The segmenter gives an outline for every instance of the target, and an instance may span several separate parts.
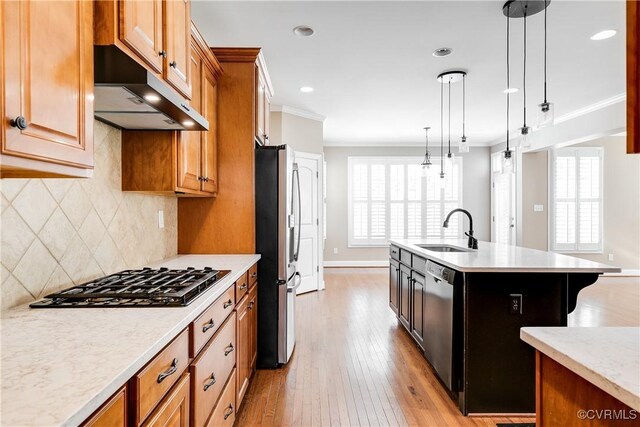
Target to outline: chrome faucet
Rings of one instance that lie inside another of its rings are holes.
[[[468,216],[469,222],[469,231],[464,233],[468,238],[468,247],[472,249],[478,249],[478,241],[473,235],[473,222],[471,214],[467,210],[458,208],[451,211],[447,216],[443,224],[443,228],[448,228],[449,222],[451,215],[457,212],[463,213]]]

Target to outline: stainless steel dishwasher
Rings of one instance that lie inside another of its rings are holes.
[[[441,379],[450,390],[454,391],[453,366],[453,356],[452,352],[453,342],[453,303],[455,271],[429,260],[426,265],[425,295],[424,322],[424,341],[425,355]]]

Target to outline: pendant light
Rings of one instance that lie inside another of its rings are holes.
[[[463,92],[462,115],[462,136],[460,140],[458,148],[460,153],[465,153],[469,152],[469,147],[465,131],[465,126],[466,104],[466,73],[465,73],[462,80],[463,84]]]
[[[431,159],[431,154],[429,150],[429,147],[428,132],[430,129],[430,127],[427,127],[423,128],[425,131],[425,137],[426,141],[425,150],[425,156],[422,163],[421,162],[422,170],[422,176],[426,176],[427,175],[427,171],[432,164]]]
[[[538,117],[538,128],[550,126],[554,125],[554,104],[547,101],[547,11],[548,7],[545,7],[544,14],[544,99],[543,103],[539,104]]]
[[[440,135],[441,139],[440,150],[440,187],[443,188],[445,187],[444,159],[444,141],[443,137],[444,133],[443,110],[443,95],[444,81],[442,78],[440,81],[441,90],[440,93],[440,106],[441,112],[440,110],[441,115],[440,119],[441,129]]]
[[[531,145],[530,135],[531,129],[527,124],[527,95],[526,78],[527,56],[527,14],[528,4],[525,4],[524,8],[523,23],[523,125],[520,129],[520,136],[517,142],[517,146],[524,148],[529,148]]]
[[[506,93],[506,149],[503,153],[502,165],[501,169],[502,173],[513,173],[513,165],[512,152],[509,145],[509,125],[510,93],[508,90]],[[509,15],[510,9],[510,2],[505,5],[507,9],[506,42],[506,87],[510,89],[510,69],[509,57],[510,21]]]
[[[441,84],[441,171],[440,175],[443,179],[445,175],[445,170],[448,171],[452,170],[454,158],[454,154],[451,150],[451,84],[462,81],[466,75],[466,71],[456,70],[442,72],[437,77],[438,82]],[[446,168],[444,162],[444,98],[444,85],[446,82],[448,86],[448,148],[446,156]],[[466,137],[463,130],[463,135],[466,142]],[[441,185],[444,186],[444,180],[442,180]]]
[[[449,79],[448,86],[448,145],[447,162],[446,169],[450,172],[453,168],[453,164],[454,156],[451,150],[451,79]]]

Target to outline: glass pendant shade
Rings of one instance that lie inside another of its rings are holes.
[[[532,129],[529,127],[524,127],[520,129],[520,135],[518,139],[517,146],[523,148],[530,148],[532,144]]]
[[[538,128],[542,128],[554,125],[554,104],[549,102],[544,102],[539,104],[538,115]]]
[[[444,189],[446,186],[446,181],[445,174],[441,172],[439,181],[440,185],[440,188]]]
[[[459,153],[465,153],[469,152],[469,146],[466,135],[465,137],[464,135],[463,137],[461,137],[458,147]]]
[[[503,153],[502,164],[502,168],[501,172],[504,174],[509,174],[514,172],[513,164],[512,151],[506,149]]]

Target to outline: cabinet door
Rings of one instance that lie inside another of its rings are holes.
[[[202,190],[211,193],[216,193],[218,189],[217,162],[217,83],[214,75],[207,66],[203,66],[202,95],[202,113],[209,123],[209,130],[202,133],[202,175],[204,179],[202,183]]]
[[[250,315],[249,324],[250,322],[249,357],[249,363],[250,375],[252,375],[255,370],[257,358],[257,309],[258,311],[257,302],[257,293],[258,289],[257,285],[254,285],[251,291],[249,296],[250,300],[248,308]]]
[[[250,374],[250,364],[249,355],[251,327],[250,323],[251,319],[250,309],[248,309],[249,303],[249,297],[245,296],[237,307],[237,396],[236,403],[239,408],[248,387]]]
[[[119,8],[120,20],[119,36],[120,40],[137,54],[157,73],[161,73],[163,69],[163,57],[166,47],[163,41],[163,0],[147,0],[143,1],[135,0],[119,0]]]
[[[265,107],[265,90],[266,86],[263,80],[262,76],[258,67],[256,67],[257,79],[256,102],[256,137],[261,143],[265,144],[265,113],[264,115]]]
[[[191,77],[189,68],[191,64],[189,60],[190,56],[191,44],[190,29],[191,25],[190,10],[190,0],[166,0],[164,12],[165,14],[165,42],[167,55],[165,59],[164,74],[164,78],[168,82],[179,92],[188,99],[192,97]]]
[[[412,281],[411,279],[412,287],[412,314],[411,331],[412,335],[416,340],[420,346],[420,347],[424,349],[424,335],[423,320],[425,303],[424,298],[425,300],[425,277],[413,271]]]
[[[389,306],[397,316],[398,312],[399,282],[399,265],[395,260],[390,260],[389,277]]]
[[[178,139],[177,172],[177,185],[178,189],[186,189],[199,191],[201,187],[201,148],[202,132],[190,131],[182,131]],[[202,61],[196,49],[192,47],[190,58],[192,75],[192,86],[193,90],[192,95],[191,106],[198,111],[202,111],[202,88],[201,90],[203,68]]]
[[[404,265],[400,265],[400,295],[399,320],[408,331],[411,331],[410,321],[411,317],[410,313],[411,307],[411,270]]]
[[[93,2],[85,1],[2,1],[0,5],[0,20],[3,38],[1,60],[3,65],[1,99],[4,104],[4,115],[1,126],[2,134],[2,154],[85,168],[93,166]]]
[[[126,389],[122,388],[91,417],[83,425],[83,427],[125,427],[127,424],[126,399]]]
[[[181,379],[161,402],[145,423],[143,427],[163,427],[167,426],[178,427],[189,427],[190,407],[190,375],[186,372]]]

